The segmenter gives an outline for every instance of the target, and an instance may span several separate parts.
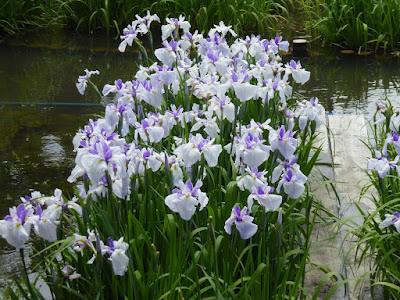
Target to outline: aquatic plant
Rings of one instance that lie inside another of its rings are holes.
[[[349,1],[341,0],[328,1],[322,0],[314,1],[302,0],[302,5],[304,8],[307,22],[306,23],[309,31],[321,36],[324,41],[360,51],[397,49],[400,36],[400,29],[396,26],[397,18],[400,12],[400,8],[397,0],[370,0],[366,1],[358,0],[353,0]]]
[[[167,19],[167,24],[161,26],[163,46],[148,55],[138,38],[150,32],[149,20],[158,21],[156,16],[148,14],[145,18],[138,17],[121,35],[120,52],[135,44],[141,52],[141,64],[133,79],[124,80],[118,79],[99,90],[92,81],[97,71],[85,70],[86,75],[80,76],[76,85],[81,94],[90,86],[111,102],[106,106],[104,118],[91,121],[73,137],[76,164],[67,180],[75,184],[75,195],[65,195],[57,188],[50,197],[37,192],[22,198],[19,206],[10,209],[9,214],[0,223],[0,235],[19,251],[23,260],[32,227],[36,235],[31,244],[37,273],[48,285],[54,298],[78,297],[83,299],[104,298],[158,299],[193,298],[267,299],[304,298],[310,295],[304,286],[305,267],[309,259],[310,238],[320,205],[314,201],[306,181],[321,151],[313,145],[323,109],[316,99],[295,101],[292,81],[302,84],[308,80],[310,74],[295,62],[282,64],[279,52],[288,49],[289,44],[280,37],[269,40],[256,36],[238,38],[230,45],[225,38],[236,34],[232,27],[219,23],[206,36],[190,30],[191,25],[183,16]],[[18,293],[28,299],[43,298],[28,277],[24,264],[22,284],[16,279],[18,291],[8,288],[8,296],[16,298]]]
[[[3,31],[9,34],[15,34],[23,30],[30,28],[35,28],[44,26],[49,23],[49,21],[55,18],[55,14],[52,10],[52,6],[53,1],[40,0],[36,1],[10,0],[5,0],[0,3],[0,32]]]
[[[0,29],[10,34],[14,34],[27,28],[37,28],[52,24],[66,25],[78,30],[90,33],[98,29],[105,29],[109,36],[111,28],[120,32],[121,26],[125,26],[139,14],[145,13],[147,9],[156,12],[162,19],[180,14],[184,15],[192,25],[201,32],[208,32],[214,24],[222,20],[229,24],[233,25],[236,32],[242,33],[246,31],[255,30],[262,32],[270,28],[279,29],[288,16],[286,1],[276,0],[260,1],[256,0],[246,1],[219,0],[215,1],[196,1],[186,0],[176,1],[162,0],[149,2],[133,0],[114,1],[104,0],[89,0],[85,1],[79,0],[66,0],[14,1],[9,0],[0,5]]]

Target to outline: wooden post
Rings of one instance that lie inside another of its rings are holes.
[[[304,57],[308,56],[307,44],[307,40],[305,39],[294,39],[293,42],[293,56],[296,57]]]

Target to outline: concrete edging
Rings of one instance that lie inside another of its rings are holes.
[[[372,299],[369,293],[369,282],[366,280],[358,282],[357,278],[369,271],[369,262],[364,260],[362,266],[355,268],[356,259],[353,247],[358,240],[350,232],[352,226],[358,226],[364,222],[355,203],[365,212],[374,211],[375,206],[367,195],[360,197],[362,189],[368,182],[368,177],[364,171],[370,152],[368,148],[363,142],[368,143],[367,124],[363,115],[347,116],[327,115],[326,122],[319,130],[321,138],[319,142],[322,149],[319,162],[325,164],[316,166],[310,177],[311,187],[317,201],[321,202],[329,212],[336,216],[336,220],[326,214],[322,215],[326,220],[326,224],[320,223],[316,224],[312,239],[313,244],[311,256],[311,261],[317,262],[331,271],[341,274],[338,281],[326,280],[319,293],[318,299],[323,299],[336,284],[343,280],[347,280],[347,284],[341,284],[329,299],[337,300]],[[306,285],[310,292],[314,291],[325,274],[319,268],[310,268],[306,276]],[[326,178],[332,182],[338,193],[339,199],[330,187],[320,184]],[[345,219],[348,225],[339,226],[341,222]]]

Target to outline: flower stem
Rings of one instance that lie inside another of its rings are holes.
[[[22,261],[23,269],[27,286],[28,286],[29,291],[31,295],[32,299],[36,299],[36,298],[31,285],[29,279],[27,270],[24,257],[24,250],[25,249],[21,248],[19,250]]]

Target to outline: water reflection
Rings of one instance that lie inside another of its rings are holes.
[[[307,70],[311,71],[311,79],[304,86],[298,87],[298,91],[307,98],[317,96],[325,107],[327,111],[336,114],[373,114],[375,110],[375,101],[387,97],[395,104],[400,105],[400,75],[398,71],[400,66],[399,59],[393,58],[377,59],[355,56],[351,57],[340,57],[334,60],[328,60],[323,57],[314,57],[310,58],[304,62],[306,66]]]
[[[47,166],[52,167],[59,167],[63,165],[63,164],[67,162],[64,160],[67,160],[66,153],[64,149],[60,144],[60,138],[55,136],[51,134],[44,136],[41,138],[42,142],[41,152],[40,154],[43,158],[44,164],[47,168]]]
[[[76,130],[84,125],[94,113],[101,113],[103,107],[95,108],[81,108],[77,111],[74,107],[3,106],[0,110],[0,196],[0,210],[1,218],[8,213],[8,207],[13,206],[19,197],[28,194],[33,190],[39,190],[49,195],[56,187],[71,190],[65,180],[69,175],[74,159],[71,142]]]
[[[136,54],[132,53],[116,53],[107,51],[107,48],[97,49],[102,51],[74,51],[73,42],[68,49],[56,50],[43,47],[37,47],[0,45],[0,219],[9,212],[7,208],[16,204],[20,196],[27,195],[33,190],[39,190],[46,194],[51,194],[56,187],[69,191],[73,190],[66,182],[74,161],[74,154],[72,150],[72,139],[76,131],[87,123],[89,118],[96,118],[95,114],[102,114],[105,109],[101,106],[86,106],[90,104],[98,104],[100,100],[93,90],[89,90],[85,96],[81,96],[76,89],[75,84],[78,76],[84,74],[84,68],[100,70],[100,75],[92,78],[100,88],[107,83],[111,83],[118,78],[125,80],[131,79],[137,67],[135,62]],[[38,102],[45,105],[28,105]],[[74,105],[63,105],[68,102]],[[94,44],[89,39],[88,43]]]
[[[94,70],[99,68],[100,74],[92,79],[100,85],[113,82],[117,78],[123,75],[125,80],[131,79],[136,69],[135,54],[131,53],[93,52],[88,51],[56,50],[44,48],[14,47],[0,45],[0,102],[49,102],[74,103],[78,102],[89,103],[98,103],[99,100],[93,91],[89,91],[83,98],[77,91],[75,85],[78,76],[84,74],[84,69],[86,68]]]

